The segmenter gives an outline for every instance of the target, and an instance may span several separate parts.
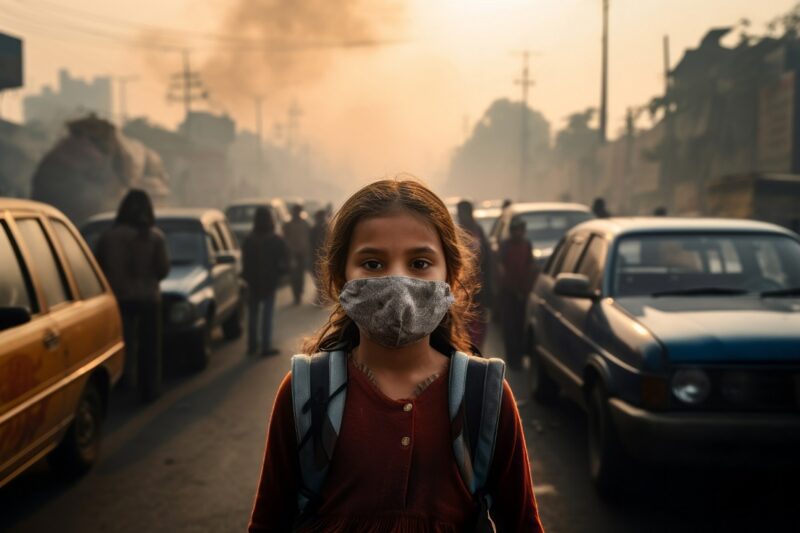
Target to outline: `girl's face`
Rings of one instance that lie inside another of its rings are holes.
[[[345,274],[346,281],[371,277],[402,276],[439,281],[446,281],[446,262],[439,235],[432,225],[425,222],[421,217],[405,212],[363,220],[356,224],[350,244]]]

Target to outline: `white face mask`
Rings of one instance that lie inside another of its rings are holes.
[[[354,279],[346,283],[339,297],[339,301],[346,313],[372,341],[389,348],[400,348],[416,342],[432,333],[440,323],[455,300],[451,293],[450,287],[445,281],[433,281],[397,276]]]

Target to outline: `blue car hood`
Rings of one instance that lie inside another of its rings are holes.
[[[621,298],[615,302],[629,313],[664,345],[669,362],[680,364],[705,363],[731,363],[800,362],[800,299],[794,298],[763,299],[756,297],[671,297],[649,298]]]
[[[188,296],[204,283],[208,277],[208,273],[205,267],[198,265],[172,265],[169,272],[168,277],[161,281],[160,286],[162,292]]]

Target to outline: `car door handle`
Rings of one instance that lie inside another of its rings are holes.
[[[60,342],[60,336],[54,331],[50,330],[44,335],[43,340],[43,344],[48,350],[52,350],[58,346]]]

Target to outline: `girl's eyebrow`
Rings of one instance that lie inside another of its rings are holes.
[[[354,252],[355,254],[370,255],[380,254],[385,253],[385,250],[373,247],[363,247],[358,249]]]
[[[435,255],[437,252],[433,247],[427,246],[421,246],[408,251],[407,253],[410,254],[431,254]]]

